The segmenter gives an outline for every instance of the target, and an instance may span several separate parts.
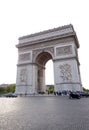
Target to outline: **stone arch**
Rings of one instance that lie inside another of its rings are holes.
[[[52,55],[48,52],[43,52],[39,53],[36,57],[36,61],[35,59],[36,64],[38,64],[44,66],[45,66],[46,62],[51,59],[52,59]]]
[[[37,66],[36,71],[37,69],[37,85],[36,83],[37,87],[36,85],[36,90],[38,93],[43,92],[45,92],[46,89],[45,84],[45,65],[47,62],[48,61],[51,59],[52,59],[52,55],[49,53],[45,51],[46,52],[42,52],[37,55],[36,58],[35,62]]]
[[[50,48],[45,48],[34,50],[33,51],[33,62],[35,62],[38,55],[40,55],[42,53],[49,53],[51,56],[53,60],[54,54],[54,48],[52,47],[48,47]]]
[[[53,60],[54,72],[54,87],[55,91],[71,90],[72,91],[81,91],[82,89],[81,78],[79,68],[80,62],[79,64],[79,59],[77,53],[77,49],[79,48],[79,44],[76,33],[72,25],[65,25],[67,26],[60,27],[45,31],[25,36],[19,38],[19,44],[15,46],[18,48],[18,57],[17,72],[16,87],[16,91],[14,91],[18,94],[31,94],[45,91],[45,65],[47,61],[51,59]]]

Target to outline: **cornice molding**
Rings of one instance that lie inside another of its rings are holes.
[[[16,48],[27,46],[38,43],[49,41],[53,40],[60,39],[68,37],[72,37],[70,36],[74,37],[74,38],[76,42],[77,47],[79,47],[78,38],[77,40],[76,32],[75,32],[73,27],[70,23],[70,25],[68,25],[52,29],[37,33],[25,36],[19,38],[19,44],[15,46],[18,47]]]

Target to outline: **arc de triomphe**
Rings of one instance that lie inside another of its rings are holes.
[[[54,81],[55,91],[70,90],[77,91],[75,90],[80,91],[82,90],[80,74],[79,65],[78,55],[77,50],[79,47],[78,39],[77,38],[76,34],[72,25],[70,25],[72,24],[60,27],[45,31],[29,35],[25,36],[19,38],[19,44],[15,46],[18,48],[18,55],[17,74],[16,85],[16,89],[15,93],[20,94],[31,94],[45,91],[45,64],[46,64],[48,60],[52,59],[54,67]]]

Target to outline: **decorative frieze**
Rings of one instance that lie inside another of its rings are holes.
[[[68,25],[60,28],[59,26],[59,28],[55,28],[50,30],[48,30],[41,32],[33,34],[26,36],[20,37],[19,40],[19,47],[21,44],[25,44],[24,43],[28,45],[29,44],[36,42],[40,42],[47,41],[51,39],[55,39],[53,38],[57,39],[55,38],[65,36],[69,34],[74,33],[74,31],[72,25]]]

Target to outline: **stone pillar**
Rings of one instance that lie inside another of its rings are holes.
[[[37,74],[38,79],[37,80],[38,84],[37,89],[38,87],[37,92],[45,92],[45,68],[40,66],[38,66],[38,76]]]
[[[72,60],[60,61],[61,62],[55,61],[54,64],[54,74],[55,80],[54,78],[55,86],[55,91],[72,90],[70,91],[79,91],[83,90],[81,88],[81,84],[80,80],[79,75],[77,64],[77,61],[74,59],[70,59]]]
[[[35,93],[36,89],[35,91],[36,88],[35,87],[37,83],[36,80],[37,82],[36,78],[37,80],[37,73],[36,75],[37,71],[36,73],[37,68],[36,70],[36,65],[32,64],[28,64],[26,65],[18,65],[17,68],[17,76],[16,85],[16,89],[15,93],[20,94],[31,94]]]
[[[73,41],[71,41],[71,42],[64,45],[59,46],[55,48],[55,52],[54,67],[54,79],[55,87],[55,91],[61,91],[66,90],[77,91],[81,91],[82,89],[80,77],[79,68],[79,64],[78,57],[75,50],[76,48],[76,47]]]

